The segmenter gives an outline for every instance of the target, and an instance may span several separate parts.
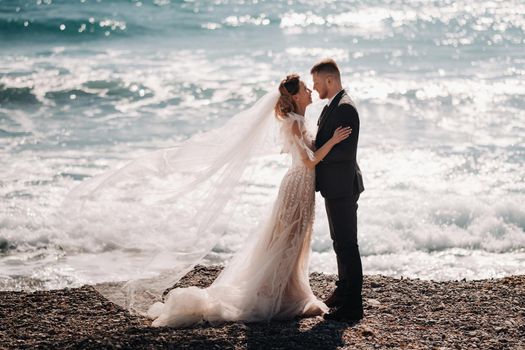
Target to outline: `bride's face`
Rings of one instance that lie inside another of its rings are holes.
[[[308,105],[312,103],[311,92],[312,94],[312,92],[301,80],[300,85],[299,92],[295,95],[293,96],[296,103],[299,108],[304,108]]]

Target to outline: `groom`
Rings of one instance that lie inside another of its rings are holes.
[[[359,132],[359,117],[353,102],[342,87],[340,73],[337,65],[333,59],[325,59],[312,67],[311,72],[314,84],[313,89],[317,91],[321,99],[328,99],[328,103],[324,108],[319,118],[315,145],[318,149],[331,138],[338,126],[350,126],[352,130],[350,137],[335,146],[328,154],[316,167],[316,191],[320,191],[325,200],[325,205],[334,249],[337,257],[338,273],[338,279],[334,293],[325,301],[326,305],[335,310],[325,315],[325,319],[334,320],[358,321],[363,318],[363,311],[361,291],[363,278],[361,261],[357,238],[357,202],[360,194],[364,189],[361,173],[356,160]]]

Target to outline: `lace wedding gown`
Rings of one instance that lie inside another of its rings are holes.
[[[167,295],[164,303],[156,303],[148,310],[148,316],[153,319],[153,326],[185,327],[205,321],[215,324],[227,321],[243,321],[250,322],[277,319],[288,319],[298,316],[311,316],[320,315],[328,311],[327,306],[315,297],[310,287],[308,270],[312,230],[314,217],[315,179],[315,171],[305,166],[302,160],[306,157],[313,157],[312,146],[312,137],[307,133],[304,123],[304,117],[292,113],[282,122],[281,131],[284,141],[284,151],[292,154],[292,164],[282,180],[277,198],[270,216],[262,226],[251,234],[244,247],[240,249],[210,287],[203,289],[195,287],[173,289]],[[292,125],[297,122],[303,137],[297,137],[292,131]]]

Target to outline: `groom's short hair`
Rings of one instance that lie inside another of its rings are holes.
[[[329,58],[322,60],[314,65],[311,69],[310,73],[313,74],[317,73],[318,74],[324,74],[333,75],[337,77],[338,78],[340,78],[340,72],[338,67],[336,63],[333,59]]]

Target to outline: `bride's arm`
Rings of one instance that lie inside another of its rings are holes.
[[[338,143],[348,138],[352,131],[350,127],[338,127],[335,131],[332,137],[320,148],[313,153],[313,158],[309,158],[305,150],[304,151],[303,161],[306,167],[313,169],[319,162],[323,160],[333,147]],[[302,141],[303,137],[302,133],[297,122],[294,122],[292,126],[292,132],[296,138]]]

